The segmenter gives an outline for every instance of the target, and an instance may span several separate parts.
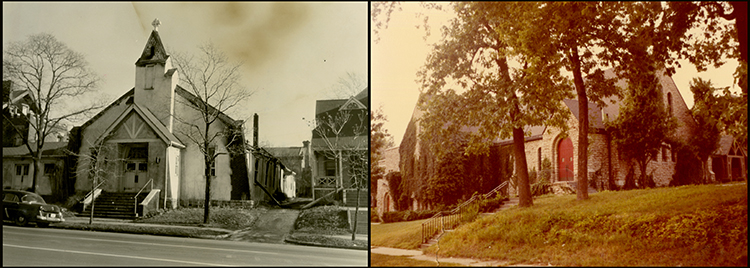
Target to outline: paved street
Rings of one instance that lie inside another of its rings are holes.
[[[368,266],[368,251],[278,244],[271,244],[173,237],[68,230],[28,227],[24,228],[5,224],[3,228],[3,266],[302,266]]]

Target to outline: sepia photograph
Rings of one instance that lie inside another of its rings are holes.
[[[2,266],[336,266],[359,267],[369,266],[369,142],[370,112],[369,67],[369,6],[367,2],[115,2],[107,3],[3,2],[3,237]]]
[[[518,2],[371,2],[370,6],[372,123],[371,150],[374,166],[371,170],[371,190],[375,198],[371,221],[370,266],[747,266],[747,2]]]

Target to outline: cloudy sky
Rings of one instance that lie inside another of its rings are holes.
[[[348,71],[367,79],[368,63],[368,7],[366,2],[343,3],[337,2],[315,3],[181,3],[174,2],[157,3],[3,3],[3,46],[12,41],[23,41],[28,35],[48,32],[77,52],[83,53],[93,70],[104,79],[96,98],[115,100],[134,86],[135,62],[140,55],[153,28],[150,23],[156,18],[160,19],[159,35],[168,50],[195,53],[198,45],[211,41],[232,58],[244,62],[242,73],[244,85],[255,93],[242,107],[229,113],[234,119],[247,119],[250,129],[253,113],[259,114],[259,138],[261,145],[282,146],[301,146],[303,141],[311,138],[311,129],[307,121],[314,117],[316,99],[330,98],[332,88]]]
[[[416,73],[423,66],[432,44],[440,40],[441,35],[440,27],[452,18],[452,12],[427,10],[420,8],[419,3],[401,3],[403,10],[393,12],[387,29],[381,30],[379,34],[380,39],[376,44],[374,34],[371,43],[371,104],[374,110],[381,106],[388,120],[384,126],[393,137],[397,147],[400,142],[415,106],[420,87],[415,81],[417,77]],[[693,77],[699,77],[711,80],[716,87],[727,87],[733,84],[732,75],[737,66],[736,60],[730,60],[719,69],[710,68],[705,72],[698,73],[692,65],[685,61],[680,62],[682,66],[672,77],[688,107],[693,107],[693,98],[689,88],[689,83]],[[425,32],[423,28],[417,29],[414,25],[422,25],[423,18],[414,15],[420,12],[429,17],[431,35],[424,40]]]

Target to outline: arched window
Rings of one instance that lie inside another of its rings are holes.
[[[671,92],[668,92],[667,97],[667,104],[668,112],[670,116],[673,116],[672,98]]]

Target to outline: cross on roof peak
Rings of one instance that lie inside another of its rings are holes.
[[[158,28],[161,24],[159,20],[157,19],[159,18],[155,18],[155,19],[152,23],[153,28],[154,26],[154,31],[158,31]]]

